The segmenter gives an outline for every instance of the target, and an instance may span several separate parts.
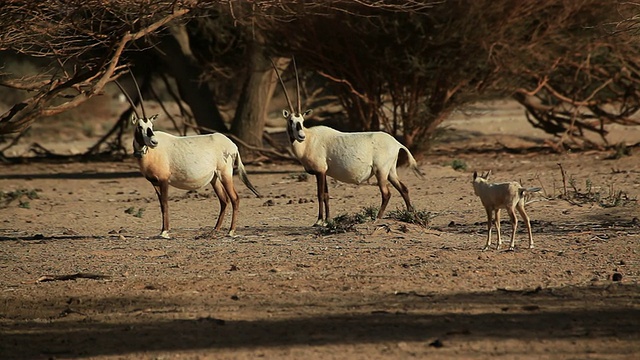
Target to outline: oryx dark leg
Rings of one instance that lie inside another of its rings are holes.
[[[393,186],[397,189],[403,198],[405,202],[407,210],[408,211],[413,212],[414,210],[409,197],[409,191],[405,184],[401,182],[398,178],[393,176],[394,175],[393,173],[389,176],[389,180]]]
[[[327,183],[326,173],[316,173],[317,187],[318,211],[318,218],[314,226],[320,226],[324,225],[326,220],[328,220],[330,215],[329,204],[328,184]],[[323,217],[323,207],[324,209],[324,220]]]
[[[388,174],[384,174],[380,172],[376,172],[375,174],[378,184],[381,195],[381,205],[379,211],[377,215],[377,219],[381,219],[387,206],[391,196],[391,193],[389,189],[389,185],[388,178],[391,176]]]
[[[230,229],[228,233],[229,236],[234,236],[235,232],[237,216],[239,211],[239,197],[234,187],[233,178],[233,174],[232,173],[227,176],[223,174],[220,179],[221,185],[228,196],[232,206],[232,217],[231,222]]]
[[[324,182],[324,192],[323,197],[324,195],[325,211],[325,219],[327,222],[330,218],[329,198],[328,188],[328,184],[327,179],[325,173]]]
[[[215,227],[216,231],[220,230],[225,216],[225,212],[229,202],[229,199],[225,190],[219,178],[216,175],[211,182],[211,184],[215,193],[218,198],[220,205],[220,210],[218,218]]]
[[[167,180],[161,180],[156,182],[152,182],[157,196],[160,203],[162,218],[162,228],[161,232],[159,236],[165,238],[170,238],[168,234],[169,228],[169,214],[168,199],[169,185]]]

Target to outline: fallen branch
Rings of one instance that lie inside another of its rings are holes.
[[[77,274],[61,275],[43,275],[35,281],[38,283],[42,282],[59,281],[75,280],[81,278],[98,280],[108,279],[112,277],[106,275],[87,273],[75,273]]]

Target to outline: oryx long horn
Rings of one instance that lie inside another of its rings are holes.
[[[141,110],[142,110],[143,117],[145,120],[148,119],[146,115],[145,109],[143,104],[144,102],[142,96],[141,91],[138,84],[136,79],[132,71],[130,71],[131,76],[135,85],[140,101]]]
[[[270,59],[271,63],[278,78],[283,90],[286,99],[289,106],[290,111],[293,113],[295,112],[294,108],[286,90],[285,84],[284,83],[275,64],[271,58]]]
[[[137,117],[137,118],[141,118],[140,117],[137,111],[135,103],[133,101],[129,95],[125,90],[121,84],[116,80],[114,80],[115,84],[118,86],[121,91],[125,96],[129,102],[133,110]]]
[[[298,114],[302,114],[301,107],[300,89],[298,73],[294,55],[293,57],[292,55],[292,62],[293,62],[296,79],[297,100],[297,106]]]

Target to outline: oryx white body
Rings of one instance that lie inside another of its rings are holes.
[[[525,203],[524,194],[527,192],[535,192],[540,190],[540,188],[524,188],[517,182],[490,183],[488,180],[489,172],[481,177],[474,171],[473,180],[474,193],[479,196],[487,214],[488,221],[487,225],[488,229],[487,241],[484,250],[490,249],[491,241],[491,230],[494,223],[496,228],[497,236],[497,241],[496,250],[501,246],[500,221],[500,209],[505,208],[509,215],[513,229],[509,249],[513,251],[515,244],[515,238],[518,221],[515,212],[516,209],[524,220],[527,227],[529,239],[529,248],[534,248],[530,220],[524,208]]]
[[[346,133],[324,126],[317,126],[304,129],[307,138],[302,142],[293,141],[292,145],[293,153],[307,170],[318,172],[325,172],[329,176],[344,183],[359,184],[369,179],[380,171],[395,171],[398,156],[391,156],[390,152],[396,154],[401,150],[409,151],[386,132],[368,132]]]
[[[159,131],[154,131],[155,137],[158,143],[156,147],[147,151],[139,160],[140,170],[145,177],[156,179],[167,179],[168,184],[177,188],[185,190],[195,190],[203,187],[211,182],[215,176],[220,176],[221,168],[228,173],[233,170],[233,164],[238,148],[227,137],[219,133],[208,135],[185,136],[181,137]],[[217,156],[204,156],[200,154],[213,154]],[[199,150],[194,152],[194,148]]]
[[[346,133],[324,126],[317,126],[308,128],[304,127],[304,117],[312,111],[301,112],[299,82],[296,83],[298,96],[297,102],[298,110],[294,109],[281,78],[274,63],[274,68],[281,84],[291,111],[284,110],[283,115],[287,121],[287,130],[293,153],[302,164],[308,173],[315,175],[317,183],[318,213],[317,225],[322,225],[330,218],[327,176],[346,183],[359,184],[375,175],[381,193],[382,201],[377,217],[381,219],[391,196],[389,188],[389,182],[399,191],[405,202],[408,211],[413,211],[409,196],[408,189],[398,178],[396,167],[400,151],[405,151],[409,161],[409,165],[417,175],[422,176],[412,155],[409,150],[390,135],[383,132],[360,132]]]
[[[152,183],[160,202],[163,222],[160,236],[168,238],[169,225],[168,194],[169,185],[185,190],[196,190],[210,183],[220,201],[220,213],[214,229],[219,230],[222,224],[227,206],[230,200],[232,207],[232,217],[229,235],[234,235],[239,207],[239,198],[233,184],[233,166],[237,164],[239,176],[246,186],[259,197],[258,193],[249,181],[237,147],[229,138],[222,134],[217,133],[206,135],[184,136],[176,136],[160,131],[153,131],[152,119],[143,118],[134,120],[136,127],[134,139],[134,150],[139,163],[141,173]]]

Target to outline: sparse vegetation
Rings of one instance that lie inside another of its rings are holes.
[[[604,208],[624,206],[637,201],[637,199],[630,197],[626,191],[615,189],[614,183],[604,187],[597,187],[589,177],[585,181],[585,190],[579,189],[578,182],[573,176],[569,176],[567,180],[567,176],[561,164],[558,164],[562,173],[563,185],[563,193],[554,197],[566,200],[574,205],[578,205],[590,203],[594,203]],[[567,181],[572,190],[567,190]]]
[[[130,207],[125,210],[125,213],[132,215],[139,218],[142,218],[145,210],[144,208],[139,208],[137,211],[134,207]]]
[[[27,209],[30,208],[30,204],[28,200],[23,200],[25,197],[30,200],[37,199],[39,198],[38,192],[42,190],[36,189],[20,189],[8,192],[0,191],[0,207],[7,207],[13,202],[17,200],[19,201],[19,207]]]
[[[182,198],[185,199],[195,199],[204,198],[206,199],[217,196],[212,192],[208,192],[209,188],[205,189],[203,190],[205,191],[194,190],[190,190],[183,194]]]
[[[350,232],[356,230],[355,225],[375,220],[378,211],[378,207],[365,207],[359,212],[351,215],[347,214],[342,214],[327,221],[327,224],[323,227],[319,228],[322,235]]]
[[[376,219],[378,208],[374,206],[366,207],[354,214],[342,214],[328,221],[324,227],[319,228],[320,234],[324,235],[341,233],[357,231],[356,225],[365,223]],[[407,223],[428,227],[429,220],[433,217],[431,213],[425,210],[421,210],[409,211],[405,209],[401,209],[388,212],[387,218]]]
[[[309,177],[309,174],[305,172],[302,172],[298,173],[293,173],[288,176],[288,179],[292,179],[297,181],[298,182],[304,182],[308,181]]]
[[[429,220],[433,217],[431,212],[424,210],[419,210],[409,211],[402,209],[389,212],[388,217],[392,219],[408,223],[415,224],[425,227],[428,226]]]
[[[455,159],[451,162],[451,166],[454,170],[459,171],[463,171],[467,169],[467,165],[465,161],[460,159]]]
[[[143,208],[139,208],[137,212],[134,215],[135,217],[142,218],[145,209]]]

